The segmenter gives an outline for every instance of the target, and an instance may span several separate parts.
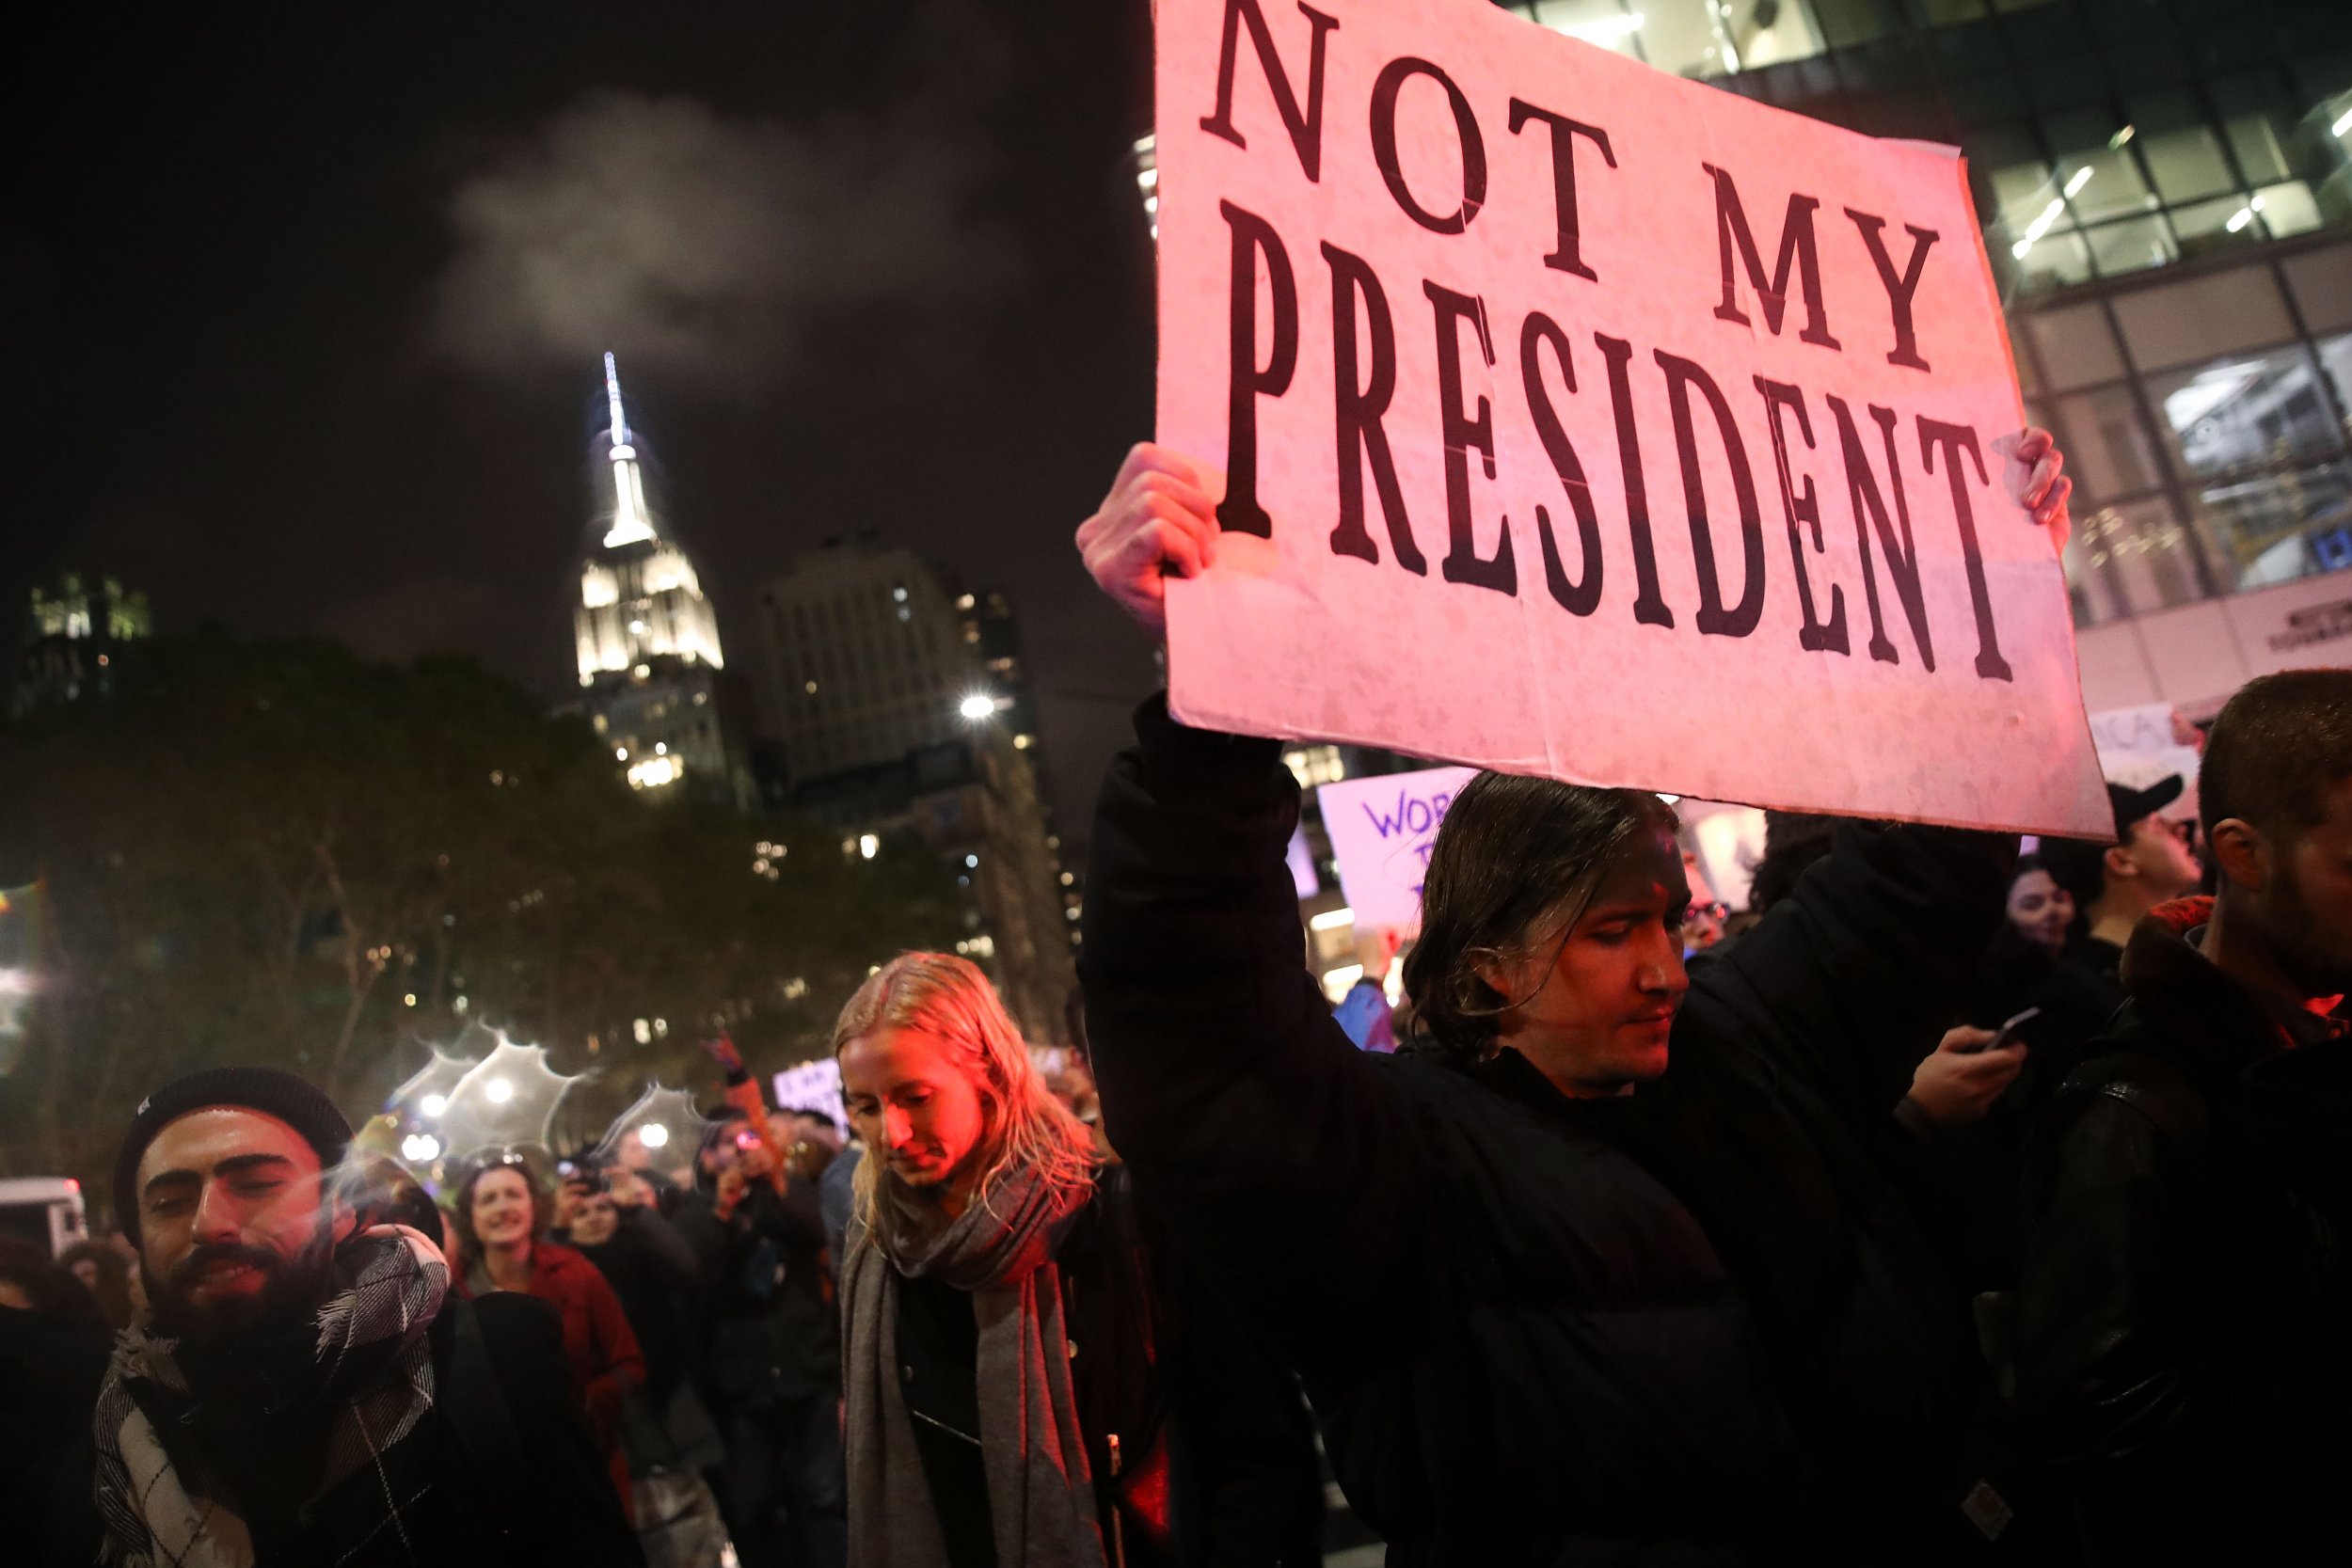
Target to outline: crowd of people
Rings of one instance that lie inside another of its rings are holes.
[[[1317,1562],[1326,1464],[1396,1564],[2296,1564],[2342,1560],[2338,1482],[2352,1456],[2352,670],[2308,670],[2252,681],[2212,721],[2196,784],[2110,785],[2111,839],[2042,842],[1946,828],[1775,816],[1743,916],[1694,906],[1673,808],[1653,794],[1482,773],[1456,796],[1437,836],[1394,1014],[1380,996],[1391,939],[1336,1014],[1309,969],[1286,853],[1300,799],[1276,742],[1186,728],[1153,699],[1104,786],[1092,837],[1081,970],[1083,1069],[1047,1073],[975,964],[922,952],[882,962],[842,1011],[832,1039],[849,1123],[769,1106],[731,1045],[713,1046],[726,1085],[683,1181],[657,1173],[641,1140],[543,1172],[528,1150],[481,1150],[438,1202],[398,1170],[354,1177],[350,1126],[319,1091],[284,1072],[218,1068],[156,1088],[123,1139],[113,1193],[127,1249],[0,1257],[0,1375],[8,1379],[6,1525],[55,1564],[710,1563],[998,1568]],[[1213,478],[1179,453],[1140,446],[1078,538],[1096,582],[1156,632],[1168,582],[1215,560]],[[2045,436],[2027,433],[2016,482],[2036,523],[2062,537],[2067,486]]]

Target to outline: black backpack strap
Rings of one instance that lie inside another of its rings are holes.
[[[472,1302],[460,1298],[453,1303],[453,1341],[448,1374],[437,1395],[447,1426],[475,1474],[483,1479],[482,1497],[501,1536],[518,1539],[525,1522],[516,1487],[495,1483],[493,1478],[530,1474],[530,1465],[489,1357]]]

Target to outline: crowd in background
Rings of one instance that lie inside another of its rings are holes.
[[[1187,729],[1153,700],[1106,782],[1094,825],[1075,1052],[1034,1053],[969,960],[916,952],[877,965],[833,1037],[847,1118],[769,1104],[732,1044],[710,1044],[723,1084],[687,1164],[665,1171],[640,1136],[547,1164],[529,1149],[475,1150],[441,1192],[351,1157],[352,1129],[311,1085],[274,1069],[217,1068],[155,1088],[127,1132],[112,1183],[119,1239],[0,1258],[1,1522],[53,1563],[632,1563],[957,1568],[1318,1561],[1326,1465],[1395,1564],[2301,1564],[2342,1560],[2352,1395],[2352,670],[2266,675],[2233,696],[2210,726],[2196,784],[2109,785],[2110,832],[2081,841],[1778,816],[1738,917],[1693,895],[1673,808],[1657,795],[1482,773],[1455,796],[1432,847],[1416,939],[1387,943],[1335,1013],[1309,971],[1286,853],[1299,796],[1276,742]],[[1174,455],[1141,448],[1079,540],[1098,583],[1155,631],[1165,577],[1199,569],[1215,548],[1207,495]]]

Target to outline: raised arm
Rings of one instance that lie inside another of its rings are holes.
[[[1156,697],[1136,714],[1137,746],[1116,761],[1101,796],[1091,847],[1080,974],[1107,1132],[1147,1196],[1199,1261],[1216,1272],[1277,1270],[1314,1299],[1388,1290],[1411,1274],[1423,1195],[1420,1131],[1394,1073],[1353,1049],[1310,974],[1285,849],[1298,815],[1298,792],[1275,742],[1192,730],[1172,721]],[[1180,455],[1139,446],[1079,542],[1097,582],[1150,630],[1158,630],[1163,576],[1191,574],[1215,557],[1209,483]]]
[[[1352,1047],[1308,969],[1285,849],[1297,815],[1297,786],[1280,762],[1278,743],[1188,730],[1171,721],[1156,698],[1136,716],[1139,747],[1118,759],[1104,786],[1092,836],[1080,974],[1107,1132],[1151,1201],[1179,1231],[1189,1252],[1216,1270],[1281,1271],[1303,1289],[1362,1300],[1410,1269],[1415,1207],[1422,1198],[1419,1130],[1390,1069]]]

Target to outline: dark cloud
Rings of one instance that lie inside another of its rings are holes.
[[[496,625],[513,610],[497,591],[478,579],[442,577],[396,583],[344,606],[326,617],[326,630],[366,657],[404,663],[422,654],[469,650],[496,641]]]
[[[739,384],[786,367],[812,327],[860,311],[914,312],[928,330],[898,334],[903,341],[931,337],[1016,281],[1016,247],[1005,228],[975,215],[975,198],[998,164],[964,78],[952,89],[917,83],[892,104],[871,113],[837,114],[807,127],[726,116],[692,99],[596,92],[503,148],[454,189],[447,213],[458,248],[437,293],[435,345],[465,365],[494,372],[591,364],[608,348],[627,361]]]

